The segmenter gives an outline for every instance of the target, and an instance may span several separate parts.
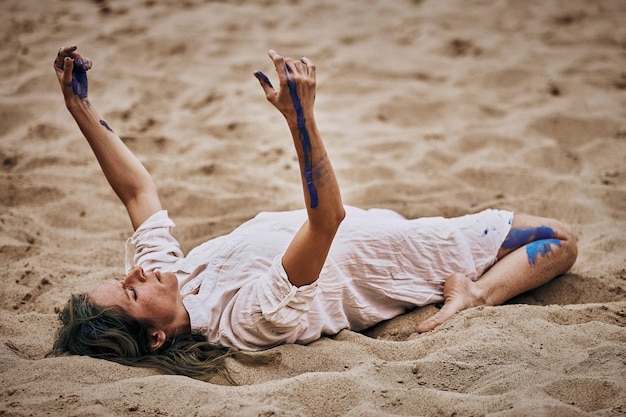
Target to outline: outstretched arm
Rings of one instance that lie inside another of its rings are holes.
[[[315,96],[316,76],[316,66],[308,59],[303,57],[299,60],[285,59],[272,49],[269,54],[275,66],[279,80],[279,87],[275,90],[267,77],[259,71],[255,73],[268,99],[284,116],[291,132],[299,163],[308,219],[293,239],[283,257],[283,266],[292,284],[300,286],[312,283],[317,279],[325,261],[333,239],[339,226],[345,215],[337,180],[316,124],[313,108]]]
[[[93,151],[107,180],[126,208],[134,228],[138,227],[150,216],[161,209],[161,205],[154,182],[147,170],[101,117],[88,100],[88,94],[87,71],[91,69],[92,64],[90,60],[78,52],[76,46],[68,46],[60,49],[54,62],[54,68],[64,96],[66,106],[78,125]]]

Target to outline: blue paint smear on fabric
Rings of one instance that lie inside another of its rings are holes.
[[[99,121],[101,125],[105,127],[105,128],[111,132],[114,132],[112,128],[110,127],[106,121],[101,119],[100,121]]]
[[[257,77],[257,78],[261,79],[263,83],[264,83],[270,87],[273,88],[273,86],[269,79],[264,73],[260,71],[256,71],[255,74]]]
[[[297,126],[299,133],[299,137],[302,144],[304,161],[304,171],[305,181],[309,192],[311,208],[317,208],[319,203],[318,200],[317,191],[314,184],[312,169],[312,147],[307,129],[306,128],[306,121],[301,103],[298,95],[295,81],[291,76],[292,71],[288,65],[285,65],[285,74],[292,101],[293,102],[297,117]]]
[[[552,245],[559,247],[562,245],[558,239],[545,239],[532,242],[526,246],[527,257],[530,265],[535,265],[538,256],[546,257],[552,250]]]
[[[554,238],[556,234],[552,228],[545,226],[541,226],[536,228],[523,228],[525,229],[512,228],[506,238],[502,245],[502,249],[515,249],[523,246],[531,242],[541,240]]]

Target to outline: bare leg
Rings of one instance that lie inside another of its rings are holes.
[[[483,305],[499,305],[515,296],[545,284],[555,277],[568,271],[575,262],[577,255],[577,248],[575,236],[562,224],[556,220],[521,214],[516,214],[511,229],[498,253],[498,260],[478,281],[473,282],[463,274],[457,273],[448,278],[444,286],[444,305],[438,313],[418,325],[416,330],[421,333],[434,329],[456,313],[468,308]]]

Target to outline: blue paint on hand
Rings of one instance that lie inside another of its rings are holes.
[[[265,84],[272,88],[273,88],[273,86],[269,79],[264,73],[260,71],[257,71],[253,74],[255,74],[255,76]]]
[[[297,88],[295,80],[291,76],[292,71],[288,65],[285,65],[285,74],[291,98],[293,103],[297,118],[297,126],[299,133],[299,137],[302,145],[304,161],[304,175],[310,198],[310,204],[311,208],[317,208],[319,203],[317,193],[313,178],[312,165],[312,146],[310,140],[309,134],[306,128],[306,121],[300,99],[297,92]]]
[[[105,128],[111,132],[114,132],[112,128],[110,127],[106,121],[101,119],[100,121],[99,121],[101,125],[105,127]]]
[[[538,256],[546,257],[552,250],[552,245],[559,247],[561,246],[561,242],[557,239],[544,239],[542,240],[538,240],[528,244],[526,247],[528,261],[531,266],[536,264]]]
[[[72,73],[72,80],[70,84],[74,93],[80,98],[83,99],[87,98],[88,92],[88,86],[87,73],[79,59],[78,65],[74,65]]]
[[[531,242],[553,238],[557,235],[552,228],[545,226],[541,226],[536,228],[523,228],[525,229],[512,228],[506,238],[502,245],[502,249],[517,249]]]

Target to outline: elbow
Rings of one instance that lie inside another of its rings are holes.
[[[336,231],[339,227],[344,219],[345,219],[346,213],[344,206],[340,203],[334,211],[333,214],[328,216],[329,228],[332,230]]]
[[[346,213],[345,209],[343,205],[339,205],[336,209],[332,211],[327,213],[321,218],[310,218],[309,222],[313,228],[321,232],[324,232],[332,234],[336,233],[343,220],[345,219]]]
[[[336,219],[337,223],[337,227],[339,227],[339,226],[345,218],[346,216],[346,211],[343,205],[340,205],[340,210],[338,211]]]

